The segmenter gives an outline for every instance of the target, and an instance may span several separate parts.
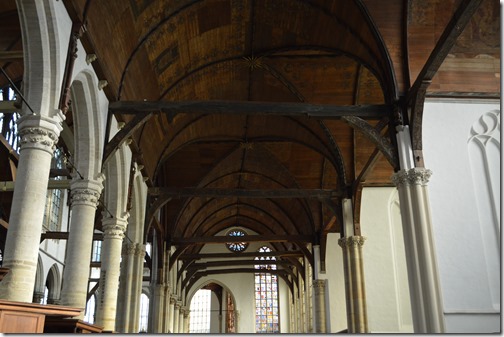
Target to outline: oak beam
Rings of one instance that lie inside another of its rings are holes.
[[[418,75],[414,83],[408,92],[406,97],[407,107],[411,109],[411,127],[412,147],[414,151],[415,163],[416,167],[423,167],[422,148],[422,123],[424,102],[427,89],[435,75],[450,51],[480,5],[483,0],[462,0],[439,39],[424,66]]]
[[[5,62],[23,61],[23,51],[21,50],[16,50],[14,51],[0,51],[0,61]]]
[[[185,246],[197,244],[220,244],[234,242],[290,242],[309,243],[313,241],[313,236],[309,235],[247,235],[234,238],[227,236],[219,236],[197,237],[191,237],[171,238],[171,245],[178,246]],[[302,244],[300,248],[303,252]]]
[[[225,258],[248,257],[296,257],[304,257],[303,253],[297,250],[295,251],[283,251],[261,252],[252,252],[230,253],[211,253],[189,254],[182,254],[179,258],[179,260],[194,260],[216,258]]]
[[[51,179],[48,181],[48,185],[47,189],[70,189],[70,184],[72,180],[68,179],[59,180],[55,179]],[[3,192],[10,192],[14,191],[15,182],[13,181],[4,181],[0,182],[0,193]]]
[[[195,187],[181,188],[159,187],[152,187],[148,189],[148,194],[151,196],[166,198],[179,197],[210,197],[214,198],[231,197],[256,198],[312,198],[323,199],[338,198],[343,196],[343,193],[335,190],[313,189],[231,189],[209,188],[199,188]]]
[[[46,232],[41,234],[41,238],[40,242],[42,242],[46,239],[64,240],[68,240],[69,232],[64,232],[48,231]],[[102,241],[103,239],[103,234],[101,233],[94,233],[93,236],[93,241]]]
[[[105,145],[102,164],[102,167],[104,167],[108,161],[119,147],[137,130],[146,122],[152,117],[152,113],[144,113],[137,114],[134,119],[127,123],[123,128],[119,130],[109,142]]]
[[[243,101],[222,101],[213,100],[209,101],[180,101],[176,102],[164,101],[120,101],[112,102],[109,106],[109,111],[113,113],[124,114],[153,113],[167,113],[170,120],[177,114],[182,113],[203,113],[226,114],[266,115],[289,116],[302,116],[321,119],[338,119],[344,116],[353,115],[365,118],[378,118],[390,115],[392,112],[392,105],[351,105],[347,106],[331,105],[320,105],[305,103],[265,102]]]
[[[291,263],[287,261],[275,260],[254,260],[256,259],[249,260],[245,260],[233,259],[235,260],[215,261],[204,262],[198,263],[194,263],[189,265],[184,269],[189,270],[204,270],[209,268],[218,267],[238,266],[259,265],[291,265]]]

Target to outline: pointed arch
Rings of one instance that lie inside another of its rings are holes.
[[[29,103],[31,108],[35,113],[50,117],[58,115],[60,119],[65,119],[58,108],[62,79],[63,64],[64,60],[61,56],[66,47],[61,45],[60,41],[66,41],[60,37],[59,31],[66,31],[58,28],[61,18],[56,13],[57,2],[47,1],[18,0],[17,4],[22,32],[24,67],[23,89],[25,98]],[[23,114],[32,113],[27,106],[23,105]]]
[[[62,285],[61,278],[61,273],[57,265],[53,264],[49,270],[46,280],[45,284],[48,289],[48,304],[54,304],[58,302],[60,298],[61,286]]]
[[[100,172],[101,166],[102,150],[103,136],[101,119],[96,117],[101,115],[98,101],[97,80],[94,75],[87,71],[84,71],[76,75],[71,87],[72,107],[72,113],[74,125],[75,165],[82,176],[86,179],[93,179]]]

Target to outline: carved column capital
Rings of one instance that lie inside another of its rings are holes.
[[[185,307],[183,309],[183,313],[184,319],[187,319],[189,316],[190,312],[189,308]]]
[[[20,151],[30,148],[43,150],[50,153],[52,156],[60,133],[62,129],[60,118],[53,118],[37,115],[26,115],[19,118],[19,123]]]
[[[135,255],[137,248],[135,243],[125,243],[127,242],[123,243],[122,252],[122,254],[120,255],[127,256],[131,256]]]
[[[314,282],[312,284],[314,289],[315,288],[321,288],[325,289],[326,285],[326,280],[322,279],[317,279],[312,281]]]
[[[102,226],[104,234],[104,239],[123,239],[127,224],[127,220],[126,219],[114,218],[106,218],[102,220]]]
[[[180,301],[176,301],[175,304],[175,308],[176,310],[180,310],[182,305],[182,302]]]
[[[428,169],[422,168],[414,168],[407,170],[401,170],[394,174],[391,178],[392,182],[398,187],[404,185],[426,185],[429,181],[430,176],[432,175],[432,171]]]
[[[176,301],[176,298],[173,296],[171,296],[170,299],[170,305],[175,305]]]
[[[136,246],[135,255],[138,256],[143,257],[145,255],[146,249],[145,245],[140,243],[137,243]]]
[[[90,206],[96,208],[98,204],[100,195],[103,188],[102,179],[95,180],[73,179],[70,186],[71,190],[71,206],[80,205],[85,205]]]
[[[364,242],[366,239],[365,237],[361,236],[350,236],[352,237],[340,238],[338,241],[339,246],[343,248],[345,247],[356,246],[363,246]]]

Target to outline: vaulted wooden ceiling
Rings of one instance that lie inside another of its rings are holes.
[[[129,136],[135,160],[144,166],[142,171],[150,186],[149,211],[161,211],[160,221],[151,221],[165,241],[204,238],[235,225],[250,229],[272,241],[285,237],[274,244],[280,250],[293,250],[298,248],[286,235],[296,235],[311,242],[323,241],[327,232],[341,232],[341,221],[336,214],[342,197],[354,198],[356,223],[359,215],[359,192],[362,186],[391,186],[390,177],[398,167],[394,139],[395,113],[406,110],[408,95],[416,95],[415,83],[426,82],[426,96],[471,97],[498,97],[500,93],[500,69],[499,4],[496,0],[473,1],[457,0],[395,0],[383,1],[361,0],[181,0],[177,1],[139,0],[64,0],[65,4],[80,32],[80,38],[88,54],[98,55],[93,65],[100,79],[109,81],[104,90],[111,103],[111,112],[127,125],[123,135],[110,144],[109,153]],[[14,0],[0,2],[2,66],[13,79],[21,80],[23,68],[22,59],[8,53],[23,49]],[[201,244],[183,248],[186,253],[199,251]],[[465,26],[460,36],[456,29],[461,23]]]

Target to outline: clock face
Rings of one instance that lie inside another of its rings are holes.
[[[244,251],[247,247],[249,243],[243,242],[229,242],[231,243],[226,243],[227,248],[232,251],[235,252],[240,252]],[[230,231],[227,235],[227,236],[234,237],[239,238],[237,237],[242,237],[246,235],[244,231],[237,229],[235,229]]]

